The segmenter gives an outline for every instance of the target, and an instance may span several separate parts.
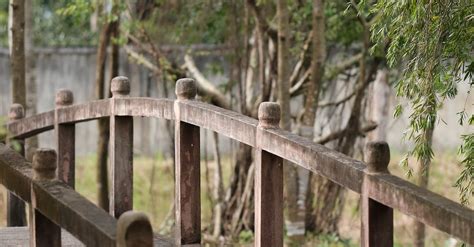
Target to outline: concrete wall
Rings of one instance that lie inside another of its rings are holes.
[[[75,103],[87,102],[94,99],[95,63],[95,48],[65,48],[61,49],[39,49],[36,68],[37,92],[37,111],[41,112],[53,109],[55,93],[58,89],[65,88],[73,91]],[[139,154],[154,154],[158,152],[169,154],[170,138],[165,126],[165,120],[146,118],[134,118],[134,153]],[[122,51],[120,66],[120,74],[129,77],[131,84],[131,96],[164,97],[161,82],[156,82],[151,76],[149,71],[129,61]],[[97,121],[77,124],[76,133],[76,152],[81,155],[95,152],[97,144]],[[0,49],[0,115],[6,115],[11,104],[10,89],[9,57],[7,49]],[[41,147],[54,147],[53,132],[49,132],[39,135]],[[196,62],[202,67],[221,58],[209,57],[196,57]],[[169,82],[170,97],[174,97],[174,82]],[[217,75],[210,75],[214,81],[221,82],[225,79]],[[229,141],[223,141],[222,149],[229,151]],[[203,145],[211,144],[209,137],[204,141]],[[210,135],[206,131],[202,131],[202,135]]]

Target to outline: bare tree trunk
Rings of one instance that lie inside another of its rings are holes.
[[[107,211],[109,209],[108,186],[107,163],[109,132],[109,119],[102,119],[98,121],[99,136],[97,150],[97,165],[98,171],[97,175],[98,193],[98,203],[100,207]],[[97,99],[103,99],[105,96],[105,69],[107,52],[107,48],[110,38],[110,27],[109,23],[105,23],[102,28],[100,35],[97,51],[96,64],[96,70],[95,91]]]
[[[278,101],[280,105],[282,114],[281,115],[281,120],[280,124],[282,129],[290,130],[291,126],[290,100],[289,87],[290,89],[289,80],[289,43],[288,45],[289,37],[289,21],[287,1],[285,0],[277,0],[278,38],[278,48],[277,71],[278,75],[277,79],[278,93]]]
[[[25,7],[24,0],[10,0],[9,17],[9,24],[11,32],[9,32],[10,59],[11,63],[11,82],[12,86],[11,90],[12,98],[12,103],[18,103],[26,107],[26,95],[25,72],[25,29],[24,31],[25,23]],[[7,217],[7,226],[25,226],[26,224],[25,203],[13,194],[9,192],[8,194]]]
[[[311,73],[311,78],[308,87],[305,91],[305,96],[304,109],[301,121],[299,125],[299,134],[312,139],[314,138],[314,127],[317,110],[317,105],[323,81],[324,68],[324,64],[326,56],[325,31],[324,0],[313,0],[312,23],[312,50]],[[313,205],[312,204],[313,192],[310,188],[313,178],[313,174],[306,170],[302,169],[298,169],[297,175],[298,177],[298,219],[301,223],[299,225],[303,225],[303,229],[308,228],[310,231],[314,220],[314,216],[312,212]],[[319,179],[318,175],[315,179]]]
[[[214,203],[214,207],[213,211],[214,215],[214,224],[213,235],[212,233],[213,238],[217,240],[220,235],[221,235],[223,227],[223,222],[222,218],[223,212],[223,202],[224,204],[223,197],[224,189],[222,173],[222,168],[219,147],[218,134],[215,132],[213,132],[214,161],[213,176],[212,194]]]
[[[33,15],[32,10],[33,6],[32,0],[25,0],[25,52],[26,62],[25,66],[26,76],[26,116],[31,116],[36,114],[37,112],[36,106],[37,102],[36,75],[35,71],[36,65],[36,55],[33,50],[34,46],[33,41]],[[34,136],[26,140],[26,159],[31,161],[34,152],[38,147],[38,136]]]
[[[277,85],[278,101],[280,104],[282,114],[280,124],[282,129],[289,130],[291,129],[291,121],[289,83],[289,66],[288,53],[289,47],[288,43],[289,35],[289,22],[287,0],[277,0],[278,39],[277,75]],[[287,221],[286,225],[287,233],[291,240],[295,242],[302,239],[304,235],[304,219],[299,212],[300,209],[298,201],[299,197],[299,184],[300,180],[298,174],[298,168],[285,160],[284,170],[285,192],[287,212]]]
[[[419,161],[417,177],[418,185],[423,188],[427,188],[429,181],[429,174],[431,162],[431,158],[426,158]],[[422,222],[416,221],[414,223],[415,234],[414,239],[414,247],[425,247],[425,226]],[[428,144],[431,148],[432,143],[432,139],[434,130],[434,127],[426,130],[424,134]]]
[[[388,70],[385,68],[378,70],[375,81],[372,85],[372,92],[370,100],[369,108],[369,119],[377,124],[377,128],[373,131],[369,132],[367,136],[369,141],[386,141],[388,124],[389,105],[390,87],[388,83]]]

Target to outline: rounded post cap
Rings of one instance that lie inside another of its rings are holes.
[[[112,96],[115,97],[121,97],[128,96],[130,93],[130,82],[128,78],[124,76],[116,76],[118,77],[114,77],[111,82],[111,88]]]
[[[73,94],[71,90],[65,89],[60,89],[56,94],[55,101],[56,105],[61,106],[63,106],[72,105],[74,100]]]
[[[365,153],[364,158],[366,162],[368,172],[373,173],[388,173],[388,167],[390,159],[390,151],[389,147],[387,143],[383,141],[379,141],[377,142],[370,142],[366,144]]]
[[[121,247],[132,246],[136,246],[153,247],[153,231],[149,219],[145,213],[132,211],[127,211],[120,216],[117,223],[117,246]]]
[[[34,180],[48,180],[56,178],[56,171],[57,165],[56,163],[57,159],[57,155],[54,149],[40,148],[36,150],[33,156],[32,166],[34,170]]]
[[[24,118],[24,108],[21,104],[15,103],[13,104],[12,104],[10,108],[9,113],[8,115],[10,120],[16,120]]]
[[[263,102],[259,105],[258,114],[259,126],[265,128],[277,128],[280,126],[279,125],[281,114],[280,104],[273,102]]]
[[[179,101],[180,100],[185,100],[194,99],[197,93],[197,88],[194,79],[190,78],[182,78],[178,80],[177,79],[175,90],[176,95]]]

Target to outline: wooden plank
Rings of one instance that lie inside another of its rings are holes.
[[[40,113],[36,115],[29,117],[24,118],[18,121],[8,123],[7,127],[9,136],[13,138],[27,138],[52,129],[54,128],[54,111],[47,111],[49,112]]]
[[[73,104],[73,93],[68,90],[61,90],[57,92],[55,101],[56,105],[55,118],[56,142],[57,151],[58,155],[57,162],[58,160],[58,178],[66,183],[73,188],[75,187],[75,124],[60,124],[58,120],[60,114],[58,110],[63,107],[68,106]]]
[[[282,247],[283,241],[283,159],[262,149],[257,147],[255,158],[255,246]],[[257,144],[259,144],[259,139],[260,131],[264,129],[275,128],[279,128],[280,114],[280,106],[276,103],[265,102],[260,105],[258,113],[259,117],[259,128],[257,131]]]
[[[248,117],[236,112],[224,109],[218,107],[193,100],[195,101],[183,101],[179,102],[180,106],[180,120],[198,126],[205,129],[211,130],[218,133],[238,141],[253,147],[255,147],[255,143],[256,129],[258,122],[256,119]]]
[[[56,224],[61,226],[83,242],[88,246],[115,246],[116,220],[103,210],[99,208],[64,183],[58,180],[48,181],[33,181],[33,174],[31,166],[17,153],[0,143],[0,182],[8,189],[13,192],[23,200],[27,202],[31,202],[31,196],[30,189],[33,188],[37,205],[36,209]]]
[[[283,160],[279,157],[257,148],[256,154],[255,193],[255,246],[283,246],[283,168]]]
[[[119,98],[115,99],[114,113],[118,116],[150,117],[161,119],[174,120],[174,100],[168,99],[144,98],[128,97],[126,98]]]
[[[116,220],[106,212],[95,205],[79,194],[67,185],[57,179],[53,181],[42,181],[33,183],[33,188],[37,204],[37,210],[50,219],[51,221],[65,229],[87,246],[115,246],[116,228]]]
[[[175,233],[176,245],[200,244],[201,240],[201,215],[200,192],[200,127],[180,121],[180,106],[178,102],[175,105],[176,122],[175,125],[175,215],[176,232]],[[177,96],[179,101],[193,100],[196,94],[196,90],[194,81],[187,79],[180,79],[177,83],[176,88]]]
[[[28,227],[8,227],[4,228],[0,228],[0,246],[19,246],[26,247],[30,246],[30,240],[29,231]],[[61,234],[62,239],[61,240],[62,246],[73,247],[84,247],[85,245],[71,235],[71,234],[62,229]]]
[[[112,79],[111,86],[113,97],[111,100],[111,111],[113,115],[110,118],[109,160],[109,168],[111,187],[109,190],[109,213],[117,218],[126,211],[132,210],[133,206],[133,117],[125,116],[115,116],[116,99],[127,97],[130,91],[129,80],[125,77],[116,77]]]
[[[7,226],[23,226],[27,225],[25,208],[25,203],[13,193],[9,191],[7,194]],[[22,105],[18,104],[13,104],[10,109],[9,114],[9,123],[17,122],[24,118],[24,109]],[[24,158],[25,154],[24,139],[16,138],[12,138],[12,136],[9,136],[8,141],[10,145],[15,146],[20,149],[18,151]]]
[[[58,156],[58,178],[66,183],[73,188],[75,188],[75,124],[59,124],[56,129],[56,133]]]
[[[8,227],[4,228],[0,228],[0,246],[17,246],[28,247],[30,238],[29,235],[29,229],[26,227]],[[61,233],[62,240],[61,241],[63,246],[72,247],[82,247],[86,246],[68,232],[66,230],[62,230]],[[170,247],[174,246],[172,239],[162,236],[158,234],[154,234],[153,238],[155,247]]]
[[[110,99],[104,99],[100,100],[91,101],[86,103],[73,105],[69,106],[65,106],[58,109],[58,120],[57,118],[58,123],[76,123],[98,119],[110,116],[111,112],[110,105]]]
[[[325,177],[338,184],[360,194],[363,180],[365,166],[363,162],[356,160],[336,151],[330,149],[324,146],[315,143],[310,139],[298,136],[287,131],[279,129],[262,130],[259,140],[262,149],[288,160],[296,165]]]
[[[368,193],[370,185],[370,183],[364,183],[363,186],[361,198],[362,209],[361,224],[361,246],[368,247],[389,246],[393,246],[393,233],[394,229],[393,222],[393,209],[385,205],[370,198]],[[387,143],[383,142],[371,142],[367,144],[365,151],[365,158],[367,165],[366,171],[371,174],[389,174],[387,169],[390,158],[390,151]]]
[[[38,202],[36,199],[35,189],[31,189],[30,219],[30,245],[40,247],[61,247],[61,228],[55,224],[40,212],[37,210],[38,206]],[[39,149],[34,153],[32,165],[34,171],[33,174],[34,181],[51,181],[56,178],[57,159],[57,155],[55,151],[51,149]]]
[[[474,244],[474,211],[470,209],[430,191],[419,187],[409,182],[395,176],[388,174],[374,174],[366,177],[364,183],[368,183],[368,196],[373,199],[392,208],[396,209],[405,214],[425,224],[452,235],[464,241],[469,244]]]

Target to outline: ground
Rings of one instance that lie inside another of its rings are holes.
[[[163,234],[169,233],[173,218],[172,207],[174,188],[172,160],[163,158],[160,154],[153,157],[136,156],[134,160],[134,210],[146,212],[151,219],[154,230]],[[328,235],[316,237],[308,236],[308,246],[359,246],[360,230],[359,196],[355,193],[348,192],[347,201],[340,224],[341,236]],[[454,152],[447,152],[436,156],[430,175],[430,189],[454,201],[458,201],[458,191],[452,186],[459,173],[460,169],[457,165],[456,157]],[[95,157],[91,155],[77,158],[76,181],[76,187],[79,192],[93,202],[97,201],[95,188],[96,170],[94,166]],[[410,246],[413,232],[411,227],[412,219],[395,211],[395,246]],[[205,161],[202,161],[202,226],[205,227],[210,220],[211,214],[211,209],[208,197],[205,173]],[[459,246],[462,244],[449,245],[449,236],[432,228],[428,228],[426,246]],[[404,171],[397,165],[402,155],[394,153],[389,168],[393,174],[404,177]],[[0,226],[5,226],[5,203],[6,197],[4,188],[2,186],[0,200]],[[251,232],[243,232],[239,238],[240,244],[252,246],[253,236]],[[228,157],[223,159],[224,182],[229,182],[231,161]]]

